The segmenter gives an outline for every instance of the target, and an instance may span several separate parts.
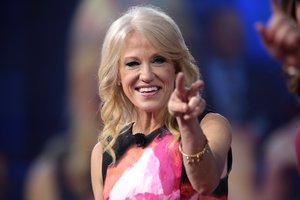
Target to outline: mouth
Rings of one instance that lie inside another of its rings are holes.
[[[157,86],[154,86],[150,87],[140,87],[136,88],[137,91],[141,93],[152,93],[157,91],[161,89],[162,88]]]

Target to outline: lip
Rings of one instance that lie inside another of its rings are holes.
[[[139,92],[140,95],[146,98],[149,98],[154,96],[160,91],[158,90],[156,91],[144,93],[145,92]]]

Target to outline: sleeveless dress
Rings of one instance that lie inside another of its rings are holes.
[[[104,186],[103,191],[103,199],[113,199],[111,200],[120,199],[167,199],[174,200],[180,199],[187,200],[185,199],[218,200],[226,200],[228,193],[228,175],[220,180],[219,185],[212,195],[207,196],[201,195],[193,189],[187,177],[184,167],[181,154],[178,149],[179,141],[173,142],[173,135],[164,127],[160,128],[145,136],[141,134],[132,135],[132,124],[127,129],[127,130],[119,135],[115,144],[113,147],[116,154],[116,164],[111,166],[112,158],[106,151],[103,155],[102,173]],[[230,172],[232,160],[231,149],[228,153],[227,171]]]

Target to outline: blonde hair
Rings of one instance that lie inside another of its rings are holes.
[[[138,117],[133,105],[124,93],[118,83],[119,77],[118,70],[120,57],[120,53],[124,45],[125,41],[132,32],[141,32],[157,50],[165,57],[173,62],[175,67],[176,73],[182,71],[186,77],[186,81],[188,86],[198,79],[200,75],[198,67],[195,65],[195,61],[193,57],[190,53],[186,45],[180,30],[174,20],[160,9],[152,6],[136,6],[131,8],[117,20],[113,22],[108,31],[104,40],[102,48],[101,60],[98,73],[99,83],[99,94],[102,103],[101,114],[104,126],[99,138],[104,146],[104,150],[111,154],[115,163],[115,154],[112,148],[121,130],[128,124],[136,121]],[[162,112],[165,122],[166,127],[171,131],[174,136],[175,140],[179,139],[179,134],[176,120],[168,112],[166,107]]]

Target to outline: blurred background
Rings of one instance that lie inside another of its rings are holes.
[[[97,97],[97,68],[99,63],[101,45],[105,33],[110,23],[114,20],[131,5],[151,3],[164,9],[178,24],[186,40],[187,45],[196,59],[206,85],[204,93],[208,105],[228,118],[233,126],[233,154],[234,161],[229,184],[230,196],[231,200],[264,199],[300,199],[299,189],[300,179],[296,169],[294,146],[295,131],[300,127],[300,109],[296,98],[288,92],[280,64],[272,59],[261,44],[254,27],[256,20],[266,23],[270,13],[269,0],[215,0],[205,1],[183,0],[68,0],[61,1],[51,0],[38,1],[34,0],[23,1],[15,0],[1,2],[0,11],[1,18],[0,100],[0,200],[36,199],[63,200],[92,199],[89,169],[90,151],[97,141],[97,136],[101,127],[101,121],[99,117],[99,101]]]

